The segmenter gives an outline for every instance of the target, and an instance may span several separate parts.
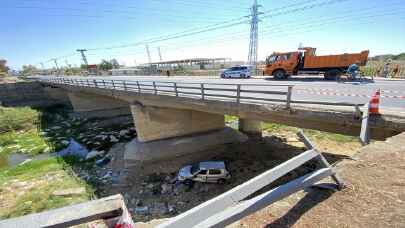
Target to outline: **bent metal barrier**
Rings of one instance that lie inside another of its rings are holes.
[[[342,189],[344,184],[324,157],[314,146],[304,134],[301,130],[298,135],[308,150],[238,186],[175,217],[156,227],[161,228],[194,227],[202,228],[213,227],[224,227],[237,221],[265,207],[290,195],[312,185],[325,178],[331,176],[336,184],[338,189]],[[316,159],[319,164],[319,169],[291,181],[283,185],[276,187],[271,190],[249,199],[245,199],[266,186],[312,159]]]
[[[287,85],[252,84],[211,83],[174,82],[158,81],[148,81],[144,80],[140,81],[128,80],[87,79],[58,77],[50,77],[48,78],[32,78],[32,79],[51,84],[58,84],[83,87],[118,90],[131,92],[173,96],[194,98],[204,100],[222,100],[239,103],[267,103],[272,102],[281,103],[285,103],[287,109],[291,109],[291,103],[322,105],[339,106],[354,106],[356,112],[362,104],[339,102],[300,101],[296,100],[292,100],[292,95],[293,85]]]

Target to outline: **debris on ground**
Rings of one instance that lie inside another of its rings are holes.
[[[67,189],[57,190],[52,193],[55,196],[68,196],[84,194],[86,191],[87,190],[83,187],[78,187],[80,188],[71,188]]]
[[[85,159],[88,153],[88,150],[76,141],[73,139],[71,139],[68,145],[69,145],[68,147],[58,152],[57,153],[58,156],[65,157],[70,156],[78,158]]]

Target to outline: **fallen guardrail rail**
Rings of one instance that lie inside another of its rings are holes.
[[[159,228],[196,227],[200,228],[211,227],[224,227],[237,221],[265,207],[290,195],[312,185],[325,178],[331,176],[336,183],[336,187],[339,189],[343,188],[343,183],[334,170],[320,152],[314,146],[301,130],[298,135],[308,149],[308,150],[275,167],[236,187],[212,199],[173,218],[168,221],[157,226]],[[275,181],[289,172],[297,168],[312,159],[317,159],[321,168],[280,186],[276,187],[269,191],[249,199],[246,198]]]
[[[30,214],[25,216],[8,219],[0,221],[0,227],[14,228],[27,227],[33,228],[48,227],[69,227],[93,222],[101,219],[106,224],[110,225],[106,227],[117,227],[114,225],[121,221],[124,215],[129,222],[132,222],[124,202],[123,196],[119,194],[99,199],[78,204],[60,208],[38,213]]]

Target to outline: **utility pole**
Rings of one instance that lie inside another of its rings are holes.
[[[258,12],[258,8],[262,6],[257,4],[257,0],[254,0],[254,2],[251,8],[251,20],[250,25],[251,23],[250,36],[249,50],[248,59],[248,63],[253,66],[255,74],[256,72],[257,74],[257,68],[258,48],[258,23],[260,20],[257,16],[262,13]]]
[[[149,65],[151,62],[151,58],[148,44],[145,45],[146,49],[146,50],[148,57]]]
[[[88,67],[88,63],[85,53],[87,50],[85,49],[77,49],[77,51],[81,53],[82,59],[84,63],[86,66],[87,67]]]
[[[159,55],[159,58],[161,62],[163,61],[162,58],[160,46],[158,47],[157,47]]]
[[[57,73],[58,76],[60,72],[59,71],[58,62],[57,64],[57,59],[55,58],[51,60],[54,62],[54,63],[56,67]]]

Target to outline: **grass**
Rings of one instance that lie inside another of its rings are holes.
[[[308,129],[303,129],[303,131],[310,139],[317,140],[326,140],[333,141],[341,143],[345,143],[358,142],[358,138],[357,137],[345,135],[326,132],[316,130]],[[295,134],[301,129],[294,127],[292,127],[284,125],[272,123],[263,123],[262,126],[263,130],[269,133],[288,133]]]
[[[0,218],[2,219],[19,216],[65,206],[89,200],[93,196],[94,190],[83,181],[75,177],[71,168],[64,160],[56,158],[49,158],[49,159],[38,161],[32,161],[23,165],[11,168],[6,168],[0,169]],[[53,191],[78,187],[86,187],[86,193],[69,196],[57,196],[53,195]]]
[[[37,111],[33,109],[27,107],[19,108],[10,108],[0,107],[0,133],[8,132],[9,131],[13,131],[26,130],[36,128],[36,126],[40,116],[40,112]]]
[[[0,154],[22,153],[32,155],[36,155],[40,154],[44,152],[49,152],[53,150],[50,144],[44,137],[40,136],[36,129],[32,129],[25,132],[20,132],[12,131],[0,134]]]
[[[7,166],[0,169],[0,219],[9,218],[61,207],[89,200],[94,194],[94,190],[85,182],[74,175],[72,168],[73,165],[81,165],[72,158],[60,158],[52,157],[42,160],[35,160],[13,167]],[[13,153],[22,153],[33,156],[43,153],[57,151],[65,147],[61,142],[68,139],[71,135],[62,124],[66,120],[67,116],[61,108],[53,108],[46,110],[36,110],[29,108],[8,108],[0,107],[0,156],[7,156]],[[57,196],[53,194],[53,191],[79,187],[85,187],[86,192],[81,194],[69,196]],[[53,127],[60,126],[56,129]]]

